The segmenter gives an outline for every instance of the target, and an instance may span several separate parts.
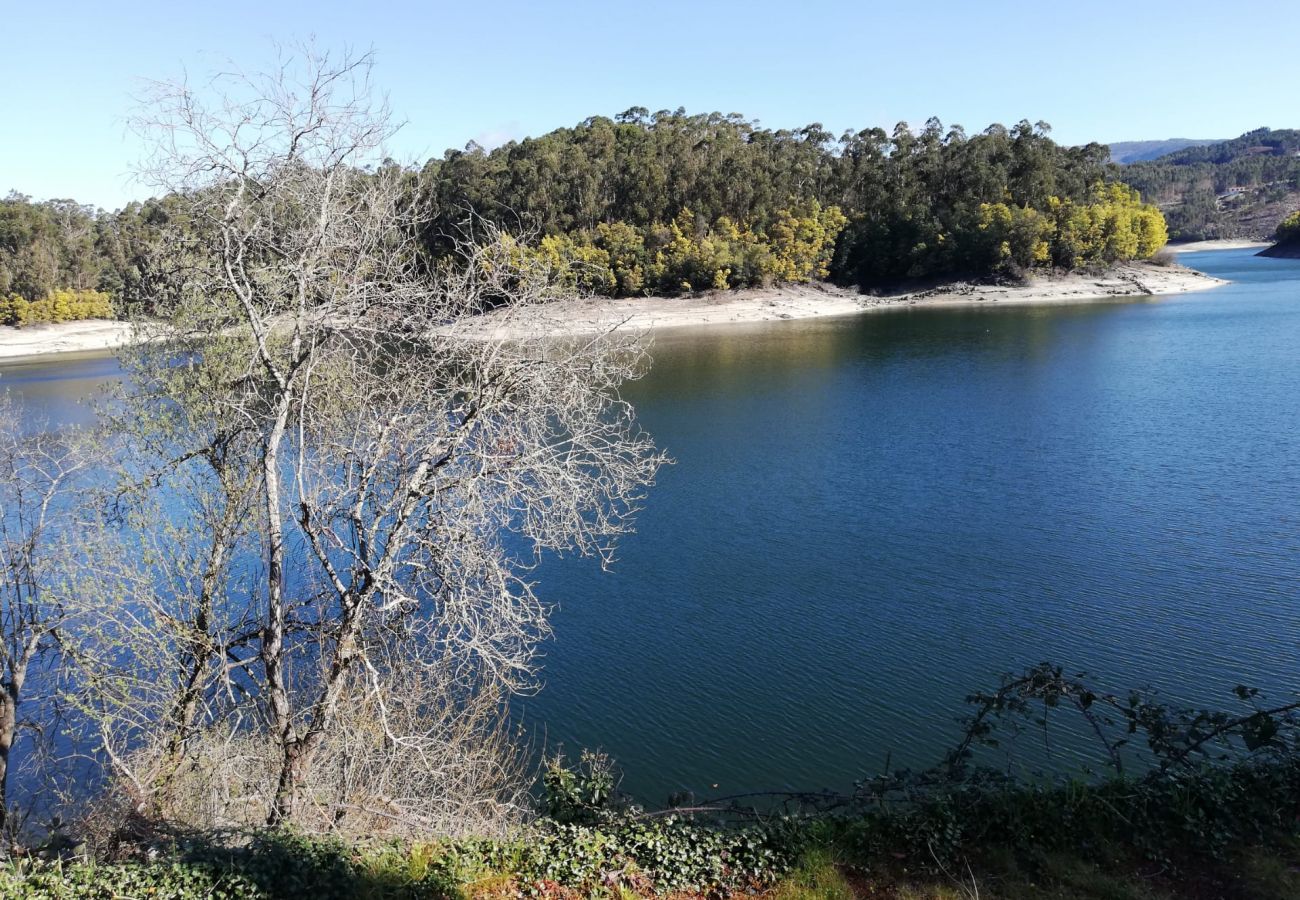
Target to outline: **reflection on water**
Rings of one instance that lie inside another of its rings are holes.
[[[33,426],[49,423],[54,425],[87,424],[94,421],[93,402],[101,395],[104,388],[121,380],[121,371],[115,358],[107,352],[62,353],[55,357],[29,358],[13,361],[0,360],[0,392],[8,392],[18,400],[27,424]]]
[[[1300,494],[1300,354],[1300,266],[1219,254],[1197,260],[1207,269],[1228,264],[1240,283],[1209,293],[1125,303],[925,310],[659,335],[651,377],[627,389],[648,428],[674,457],[611,574],[578,560],[549,561],[540,572],[543,596],[559,604],[541,693],[517,704],[526,720],[569,748],[601,745],[624,764],[629,789],[654,801],[679,788],[844,787],[891,756],[895,764],[930,763],[951,742],[966,693],[995,683],[998,673],[1049,658],[1103,675],[1116,687],[1153,683],[1173,699],[1219,703],[1238,681],[1284,690],[1300,687],[1297,498]]]

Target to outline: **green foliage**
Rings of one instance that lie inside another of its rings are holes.
[[[431,161],[407,179],[410,203],[428,211],[431,220],[420,237],[432,268],[453,257],[467,214],[477,215],[511,232],[535,228],[540,235],[526,247],[568,286],[610,297],[725,289],[820,279],[869,286],[910,278],[1015,273],[1041,265],[1145,257],[1162,232],[1153,209],[1106,226],[1116,238],[1104,248],[1056,246],[1047,230],[1057,226],[1054,203],[1082,219],[1068,240],[1094,226],[1087,211],[1098,205],[1127,209],[1128,201],[1097,199],[1097,185],[1111,175],[1104,146],[1062,147],[1051,140],[1046,124],[993,125],[974,136],[931,119],[922,128],[866,129],[834,137],[817,123],[795,130],[769,130],[741,116],[632,109],[612,119],[600,117],[487,152],[474,144]],[[107,291],[121,312],[142,311],[140,298],[165,296],[182,283],[188,249],[208,226],[188,219],[185,198],[170,196],[107,214],[62,200],[39,204],[14,194],[0,202],[0,296],[42,300],[58,289]],[[175,246],[163,246],[163,225],[184,236]],[[1135,228],[1142,230],[1137,248],[1127,236]]]
[[[797,865],[768,895],[773,900],[852,900],[856,895],[835,863],[832,854],[823,848],[814,848],[804,855]]]
[[[84,291],[98,286],[103,267],[103,259],[100,245],[110,224],[110,218],[90,207],[86,207],[69,200],[54,200],[35,204],[22,195],[12,193],[0,200],[0,296],[17,295],[30,298],[43,298],[62,286]]]
[[[620,799],[617,791],[618,777],[609,758],[603,753],[583,750],[576,767],[568,767],[561,753],[545,760],[542,776],[543,811],[549,819],[562,824],[595,824],[612,820],[620,811]]]
[[[528,894],[547,882],[582,892],[583,897],[620,882],[632,887],[651,885],[658,891],[686,890],[713,892],[771,883],[794,864],[803,845],[792,825],[725,828],[668,817],[598,826],[544,823],[511,842],[477,839],[402,847],[350,849],[339,843],[278,833],[259,836],[249,846],[232,848],[177,847],[168,861],[116,864],[26,862],[0,866],[0,896],[47,898],[153,896],[186,900],[210,897],[288,898],[310,897],[314,900],[347,900],[354,897],[415,898],[462,896],[464,887],[489,879],[507,881]]]
[[[1051,197],[1084,204],[1108,172],[1105,147],[1063,148],[1049,139],[1047,125],[1022,122],[1010,129],[995,125],[974,136],[931,120],[918,132],[900,123],[891,135],[879,128],[846,133],[837,140],[816,123],[795,131],[764,129],[743,117],[632,109],[613,120],[600,117],[489,152],[473,146],[428,163],[421,176],[421,193],[438,213],[425,241],[433,257],[446,253],[466,208],[509,228],[520,218],[539,227],[549,260],[594,268],[595,276],[568,279],[602,293],[679,292],[827,278],[867,286],[904,278],[992,272],[1043,264],[1043,219]],[[995,238],[988,231],[1004,227],[1007,233]]]
[[[1300,210],[1289,216],[1278,226],[1275,237],[1279,243],[1300,240]]]
[[[814,198],[796,209],[781,209],[768,230],[773,258],[771,273],[776,279],[787,282],[803,282],[827,277],[834,248],[838,237],[848,220],[837,206],[822,207]]]
[[[146,897],[161,900],[260,900],[274,896],[263,891],[254,883],[231,871],[203,865],[180,862],[105,864],[54,862],[23,862],[0,866],[0,897],[39,900],[122,900],[126,898]]]
[[[921,866],[948,865],[983,848],[1031,846],[1044,851],[1072,851],[1082,847],[1126,846],[1144,859],[1173,867],[1190,858],[1222,859],[1235,847],[1276,842],[1295,834],[1294,812],[1300,797],[1300,764],[1267,762],[1223,766],[1201,765],[1185,771],[1152,773],[1138,778],[1113,778],[1096,784],[1074,781],[1048,785],[1010,786],[993,779],[914,788],[906,803],[898,804],[902,794],[891,794],[893,804],[846,822],[845,841],[858,861],[902,856]]]
[[[1093,864],[1112,864],[1117,847],[1128,857],[1172,873],[1210,863],[1229,866],[1241,847],[1283,847],[1297,838],[1295,811],[1300,803],[1300,762],[1276,758],[1226,766],[1209,764],[1093,783],[1071,780],[1053,784],[1012,785],[992,778],[925,782],[912,778],[908,788],[829,815],[760,819],[738,825],[681,816],[620,815],[596,826],[543,820],[511,840],[477,839],[362,848],[281,833],[262,834],[246,845],[223,849],[181,842],[162,861],[117,864],[16,862],[0,866],[0,896],[47,898],[153,896],[188,900],[201,897],[312,898],[316,900],[480,896],[474,886],[498,885],[498,896],[555,895],[550,885],[588,896],[648,895],[685,891],[711,896],[777,884],[776,897],[849,897],[839,867],[879,872],[898,867],[935,874],[959,872],[964,861],[1012,854],[1035,866],[1057,857],[1070,859],[1073,874],[1056,872],[1055,880],[1071,881]]]
[[[1014,274],[1049,262],[1051,258],[1050,240],[1055,230],[1051,221],[1043,214],[1030,208],[1010,207],[1005,203],[981,204],[977,238],[972,240],[972,252],[988,269]]]
[[[188,249],[183,246],[162,246],[161,225],[179,222],[191,238],[198,229],[185,216],[185,198],[174,196],[132,204],[112,214],[67,200],[36,202],[14,192],[0,200],[0,321],[18,325],[19,320],[47,322],[106,316],[139,308],[147,285],[153,294],[174,289],[183,278]],[[26,313],[24,303],[37,307]],[[77,304],[88,304],[90,308],[77,310]],[[69,301],[75,309],[63,308]]]
[[[622,873],[630,885],[645,881],[661,892],[684,890],[711,892],[736,889],[755,884],[769,883],[791,868],[800,845],[783,826],[724,828],[670,816],[665,818],[623,822],[606,826],[554,825],[541,829],[522,845],[509,873],[522,885],[550,882],[587,892],[608,881],[610,873]]]
[[[602,816],[598,825],[544,819],[509,840],[470,838],[453,841],[358,848],[332,841],[278,833],[259,834],[250,842],[229,848],[181,841],[161,861],[117,864],[16,862],[0,866],[0,896],[43,898],[154,896],[188,900],[201,897],[312,898],[316,899],[563,895],[558,888],[587,896],[646,896],[682,891],[714,896],[778,884],[774,897],[850,897],[840,868],[879,872],[897,868],[948,876],[969,860],[1009,855],[1059,883],[1117,884],[1089,867],[1114,863],[1116,848],[1124,848],[1124,858],[1171,873],[1207,864],[1230,865],[1241,847],[1284,847],[1297,838],[1296,808],[1300,807],[1300,761],[1288,753],[1226,765],[1208,761],[1175,770],[1154,769],[1138,777],[1018,785],[979,770],[895,774],[872,780],[852,803],[819,815],[747,818],[739,824],[680,815],[650,816],[637,812]],[[585,785],[604,763],[564,781],[561,790],[601,809],[611,783],[601,775]],[[1049,863],[1066,858],[1069,872]]]

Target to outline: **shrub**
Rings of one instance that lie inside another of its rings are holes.
[[[259,900],[273,896],[233,871],[203,865],[178,862],[102,865],[87,863],[28,862],[0,866],[0,897],[45,900],[116,900],[131,897],[148,897],[160,900]]]
[[[572,768],[555,756],[543,770],[543,818],[501,839],[474,837],[434,842],[361,846],[279,832],[258,832],[222,846],[200,837],[153,849],[163,861],[122,864],[19,862],[0,864],[0,896],[43,898],[146,896],[187,900],[206,896],[346,898],[497,896],[650,896],[684,890],[713,897],[765,888],[796,870],[795,883],[825,882],[828,890],[844,891],[831,860],[879,872],[894,867],[946,874],[966,860],[1008,854],[1040,857],[1057,853],[1088,863],[1106,863],[1119,847],[1127,859],[1152,864],[1165,872],[1230,861],[1241,847],[1283,847],[1297,837],[1300,785],[1300,702],[1265,708],[1258,690],[1242,687],[1234,691],[1247,712],[1188,710],[1163,704],[1140,692],[1112,695],[1047,663],[1006,678],[995,692],[973,694],[964,738],[937,767],[918,772],[894,772],[863,781],[852,794],[773,795],[770,811],[717,802],[702,813],[648,815],[619,796],[617,772],[604,754],[584,753]],[[1115,774],[1104,779],[1017,783],[1008,774],[972,765],[972,746],[991,743],[1002,720],[1043,723],[1049,709],[1082,713],[1113,758]],[[1148,766],[1137,774],[1125,774],[1118,755],[1122,745],[1142,739]]]
[[[55,323],[94,318],[111,318],[114,314],[111,298],[107,293],[95,291],[56,290],[41,300],[30,301],[15,294],[0,298],[0,324],[18,326],[40,323]]]

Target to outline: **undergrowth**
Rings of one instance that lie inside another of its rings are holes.
[[[0,862],[0,897],[63,898],[334,898],[677,897],[765,896],[774,900],[855,897],[1109,897],[1118,900],[1173,897],[1300,897],[1300,756],[1292,707],[1263,708],[1255,691],[1238,690],[1251,710],[1239,715],[1172,710],[1136,693],[1123,698],[1099,693],[1047,666],[1005,681],[999,692],[976,695],[965,738],[939,766],[918,773],[896,772],[863,781],[851,795],[772,795],[764,806],[748,798],[648,813],[621,796],[613,766],[603,755],[584,753],[574,766],[553,758],[544,769],[538,818],[509,839],[470,839],[361,846],[280,831],[217,835],[155,832],[119,860],[60,859],[56,848],[70,845],[65,837]],[[1115,765],[1108,777],[1025,784],[971,764],[973,745],[991,740],[1003,718],[1041,715],[1061,707],[1077,709],[1093,725]],[[1148,766],[1124,768],[1122,749],[1136,734],[1145,738]]]

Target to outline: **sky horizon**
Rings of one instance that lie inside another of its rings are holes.
[[[932,115],[975,133],[993,122],[1048,121],[1057,140],[1066,144],[1183,138],[1224,140],[1258,127],[1300,127],[1300,108],[1282,99],[1285,84],[1300,83],[1300,59],[1279,53],[1264,66],[1251,30],[1234,40],[1233,24],[1267,20],[1270,34],[1285,35],[1300,29],[1300,4],[1246,2],[1228,21],[1219,2],[1151,0],[1142,5],[1104,0],[1073,10],[1014,0],[932,2],[924,14],[903,4],[812,0],[800,4],[664,1],[654,6],[583,0],[552,7],[508,1],[474,7],[447,3],[371,2],[362,18],[340,0],[229,3],[179,10],[158,0],[133,0],[114,6],[77,0],[42,6],[0,0],[9,41],[0,61],[0,119],[8,127],[0,148],[0,195],[14,190],[38,199],[65,198],[111,210],[153,194],[129,175],[143,148],[125,125],[144,80],[204,74],[232,60],[251,70],[275,60],[275,43],[313,39],[320,49],[375,49],[375,83],[388,94],[396,119],[406,123],[390,148],[395,159],[418,164],[472,140],[489,147],[634,107],[742,114],[772,128],[796,128],[818,121],[833,133],[906,121],[917,127]]]

